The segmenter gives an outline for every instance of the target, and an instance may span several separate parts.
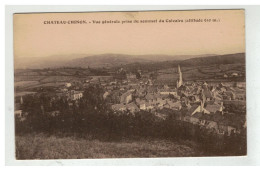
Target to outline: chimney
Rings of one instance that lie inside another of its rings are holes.
[[[203,112],[204,105],[203,101],[201,101],[200,112]]]
[[[43,104],[42,106],[41,104],[41,110],[43,114],[45,113],[44,108]]]
[[[223,110],[224,106],[223,108],[223,102],[221,102],[221,106],[220,110],[222,113],[223,116]]]

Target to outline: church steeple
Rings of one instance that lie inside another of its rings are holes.
[[[20,99],[20,104],[23,104],[23,100],[22,95]]]
[[[177,88],[178,88],[183,85],[182,74],[180,67],[180,65],[178,65],[178,68],[179,80],[177,80]]]

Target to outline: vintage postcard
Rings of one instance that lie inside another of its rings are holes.
[[[245,47],[245,20],[244,9],[228,10],[157,11],[115,12],[48,13],[17,13],[13,15],[14,41],[15,141],[15,155],[17,160],[34,159],[140,158],[173,157],[246,156],[247,151]]]

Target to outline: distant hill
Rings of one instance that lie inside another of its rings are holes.
[[[142,64],[150,63],[166,61],[179,60],[190,59],[188,58],[199,57],[196,55],[180,55],[176,56],[170,55],[133,55],[113,54],[100,54],[102,55],[87,56],[89,57],[80,58],[71,60],[64,64],[64,66],[69,67],[74,67],[76,66],[84,68],[89,67],[95,68],[104,67],[110,68],[113,67],[125,65],[136,63],[144,63]],[[205,57],[209,55],[207,55],[200,55],[200,57]]]
[[[137,63],[149,63],[166,61],[179,60],[183,60],[195,57],[205,57],[210,55],[155,55],[157,54],[151,55],[135,55],[113,54],[103,54],[99,55],[79,54],[73,54],[69,55],[56,55],[48,57],[36,58],[31,57],[27,58],[23,58],[15,57],[15,69],[37,68],[38,69],[47,68],[70,67],[80,67],[84,68],[91,67],[96,68],[105,67],[109,67],[107,68],[113,67],[130,64]]]
[[[84,54],[72,54],[70,55],[55,55],[47,57],[27,57],[23,58],[15,57],[15,69],[35,68],[40,68],[38,69],[47,68],[52,68],[61,67],[69,61],[73,59],[86,57],[90,55]]]
[[[148,59],[144,59],[137,57],[129,55],[115,54],[104,54],[100,55],[95,55],[82,58],[74,59],[66,62],[63,66],[68,67],[80,67],[85,68],[89,67],[94,68],[109,67],[113,67],[115,66],[128,64],[137,62],[144,63],[150,62],[152,61]]]
[[[179,65],[184,66],[204,66],[218,64],[231,64],[238,63],[245,64],[245,53],[238,53],[236,54],[219,55],[213,56],[206,56],[194,58],[192,58],[184,60],[171,60],[158,62],[142,63],[136,63],[128,64],[123,66],[119,66],[129,71],[134,71],[137,69],[143,70],[152,71],[169,68],[176,67]],[[113,69],[117,69],[120,67],[116,67]]]
[[[143,59],[152,61],[157,62],[167,61],[178,60],[184,60],[196,57],[203,57],[212,56],[216,56],[215,54],[211,54],[197,55],[165,55],[156,54],[152,55],[139,55],[133,56],[139,58],[139,59]]]
[[[193,58],[185,60],[179,63],[182,65],[185,66],[194,66],[218,64],[228,64],[241,63],[245,63],[245,53],[237,53],[235,54],[219,55],[215,56],[201,57],[197,58]]]
[[[245,54],[241,53],[240,54],[220,55],[209,54],[207,55],[134,55],[112,54],[90,55],[79,54],[77,55],[69,55],[53,56],[41,58],[19,58],[19,57],[15,59],[15,69],[22,69],[29,68],[36,69],[48,68],[71,67],[80,67],[85,68],[89,67],[94,68],[100,68],[104,67],[109,68],[123,66],[133,66],[137,65],[141,66],[145,65],[146,66],[154,66],[159,68],[164,65],[171,65],[178,64],[190,66],[188,65],[213,64],[223,64],[239,62],[245,62]]]

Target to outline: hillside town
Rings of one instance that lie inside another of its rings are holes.
[[[164,85],[157,83],[155,79],[148,76],[139,71],[136,73],[128,73],[122,68],[117,71],[117,75],[125,75],[125,78],[114,78],[106,79],[102,78],[94,79],[87,79],[82,82],[66,82],[63,87],[57,88],[55,92],[49,94],[53,100],[60,98],[66,99],[68,106],[78,105],[80,100],[83,96],[85,87],[92,85],[100,85],[104,89],[103,98],[110,106],[111,110],[116,114],[120,114],[125,113],[135,115],[136,112],[145,111],[150,112],[160,119],[165,119],[170,116],[174,116],[175,120],[179,120],[194,125],[202,126],[208,129],[212,130],[221,135],[222,134],[231,135],[233,132],[239,134],[241,129],[246,128],[245,99],[246,101],[245,88],[245,84],[237,82],[233,83],[228,82],[224,83],[208,83],[204,81],[191,82],[191,81],[184,82],[180,65],[176,68],[178,75],[178,79],[175,84],[164,84]],[[25,117],[19,108],[23,103],[23,97],[21,96],[16,104],[16,110],[15,112],[23,121]],[[242,105],[240,112],[234,113],[231,105]],[[52,111],[46,112],[52,116],[59,114],[59,110],[52,109]],[[44,111],[44,105],[40,108]]]

